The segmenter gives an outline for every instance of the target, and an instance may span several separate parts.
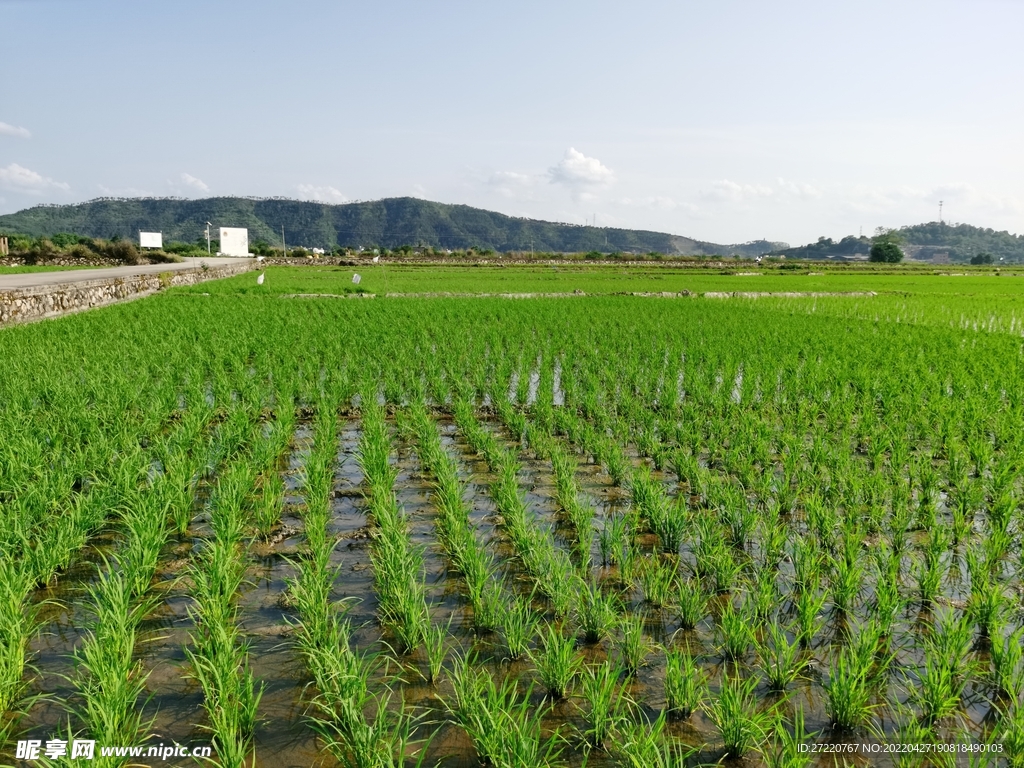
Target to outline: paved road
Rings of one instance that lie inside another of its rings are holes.
[[[157,264],[46,272],[37,272],[10,274],[0,274],[0,290],[24,289],[57,284],[64,284],[145,274],[158,274],[162,272],[198,269],[203,261],[211,267],[217,267],[235,264],[249,259],[226,257],[213,257],[197,259],[187,258],[181,263]]]

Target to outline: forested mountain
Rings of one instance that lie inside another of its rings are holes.
[[[1024,236],[963,224],[954,225],[943,222],[931,222],[903,227],[895,231],[908,258],[926,261],[965,263],[976,257],[990,255],[992,263],[1019,263],[1024,262]],[[871,238],[850,235],[834,242],[831,238],[820,238],[817,242],[802,246],[777,250],[770,255],[807,259],[833,259],[866,258],[871,247]]]
[[[248,227],[250,240],[280,245],[283,226],[288,247],[380,246],[390,248],[406,245],[451,249],[488,248],[498,251],[579,252],[589,251],[710,255],[756,256],[786,244],[762,241],[740,244],[715,244],[661,232],[573,225],[512,217],[463,205],[448,205],[408,197],[335,205],[293,200],[223,197],[196,200],[140,198],[130,199],[99,199],[75,205],[42,205],[0,217],[0,233],[48,236],[64,232],[93,237],[136,238],[138,231],[162,231],[165,241],[194,242],[203,235],[207,220],[216,226]]]

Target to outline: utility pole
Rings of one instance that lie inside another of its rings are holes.
[[[287,256],[285,240],[285,234],[284,225],[282,225],[282,253],[283,257]]]
[[[939,202],[939,220],[940,224],[944,223],[943,220],[943,202],[941,199]]]
[[[207,221],[206,225],[206,229],[205,233],[207,241],[208,249],[208,257],[211,253],[211,233],[210,231],[211,223]]]

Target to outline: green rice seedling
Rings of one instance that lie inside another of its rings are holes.
[[[923,744],[928,743],[936,737],[932,726],[913,717],[909,717],[903,721],[895,735],[895,742],[901,744]],[[942,765],[931,760],[923,753],[908,751],[894,753],[894,764],[900,768],[921,768]]]
[[[770,688],[775,691],[782,691],[799,678],[807,666],[807,660],[803,658],[798,636],[791,642],[788,637],[787,631],[776,622],[769,622],[764,640],[756,641],[756,649],[760,667]]]
[[[628,459],[623,453],[620,447],[615,444],[610,444],[602,453],[602,463],[611,479],[615,485],[622,485],[627,477],[632,467]]]
[[[743,569],[743,564],[734,555],[731,549],[719,539],[705,554],[703,560],[699,560],[697,564],[697,574],[712,585],[719,594],[729,593],[734,587]]]
[[[497,768],[521,768],[525,766],[539,766],[543,768],[557,764],[563,741],[559,731],[547,737],[542,736],[541,722],[548,709],[542,707],[532,710],[529,700],[529,691],[522,697],[518,694],[516,680],[509,679],[499,686],[485,669],[475,669],[473,656],[465,656],[455,662],[451,675],[454,694],[452,703],[447,703],[452,721],[463,728],[473,743],[481,761]]]
[[[551,452],[551,457],[556,483],[558,501],[567,516],[579,542],[586,541],[589,547],[590,535],[593,526],[594,508],[588,503],[581,501],[579,487],[575,477],[577,466],[575,458],[560,448]]]
[[[997,731],[981,741],[976,751],[973,746],[967,747],[967,768],[997,768],[1005,762],[1003,751],[1006,745],[998,739],[999,733]]]
[[[762,568],[767,571],[772,572],[776,571],[783,558],[786,544],[789,539],[789,531],[785,522],[778,517],[778,506],[774,504],[770,507],[775,510],[774,517],[762,518],[760,542]]]
[[[1024,629],[1019,629],[1007,634],[1006,638],[999,638],[998,633],[994,633],[991,647],[992,681],[995,688],[999,695],[1014,700],[1019,696],[1024,686],[1024,637]]]
[[[856,636],[849,640],[851,650],[858,660],[858,664],[869,670],[869,684],[875,687],[881,689],[884,683],[890,667],[896,656],[896,652],[889,645],[888,638],[884,636],[881,625],[874,619],[870,619],[861,626]]]
[[[479,632],[489,632],[501,627],[505,619],[504,614],[505,600],[500,589],[492,582],[487,582],[482,591],[473,601],[473,627]]]
[[[915,573],[917,584],[917,589],[920,602],[923,606],[931,605],[940,593],[945,574],[940,561],[926,556],[921,562]]]
[[[887,638],[891,636],[894,627],[906,605],[906,601],[900,593],[898,585],[891,581],[878,579],[875,586],[875,599],[872,605],[872,617],[878,624],[883,636]]]
[[[171,533],[164,523],[164,516],[161,509],[154,507],[152,497],[145,500],[139,498],[139,506],[130,514],[123,516],[125,541],[118,553],[118,560],[121,566],[122,574],[129,579],[129,589],[132,595],[139,597],[147,592],[157,568],[157,564],[160,553]]]
[[[577,570],[578,575],[582,578],[586,578],[592,569],[593,563],[592,548],[594,537],[594,532],[592,528],[588,528],[584,534],[579,535],[571,545],[571,554]]]
[[[933,632],[926,638],[925,649],[934,651],[933,658],[947,669],[954,680],[963,681],[972,675],[976,662],[971,652],[974,640],[971,619],[968,614],[958,617],[952,613],[945,613],[939,620]]]
[[[909,533],[913,522],[912,518],[913,514],[907,504],[894,504],[894,508],[888,525],[890,542],[891,554],[897,558],[901,558],[908,549],[910,545]]]
[[[903,551],[882,541],[871,552],[876,585],[883,582],[894,588],[898,588],[901,584]]]
[[[262,693],[262,686],[257,686],[247,662],[247,645],[242,641],[234,624],[218,622],[205,624],[200,632],[192,634],[192,647],[186,648],[186,655],[191,667],[191,673],[205,692],[204,705],[210,723],[209,727],[220,758],[225,764],[242,765],[250,753],[251,737],[256,727],[258,706]]]
[[[583,736],[591,746],[600,749],[607,749],[612,733],[624,722],[629,701],[618,684],[624,670],[609,659],[600,664],[584,666],[580,678],[580,698],[587,704],[583,714],[588,727]]]
[[[621,557],[621,553],[628,548],[627,535],[628,523],[626,515],[613,515],[604,522],[599,534],[599,545],[603,566],[619,564]]]
[[[710,597],[705,591],[701,580],[696,577],[688,580],[680,578],[677,593],[678,616],[681,628],[687,630],[692,630],[707,616]]]
[[[671,647],[666,649],[666,674],[665,678],[666,710],[670,716],[685,719],[702,707],[708,695],[708,687],[706,677],[693,657],[682,649]]]
[[[794,589],[799,592],[814,588],[820,582],[824,563],[824,558],[814,539],[807,537],[798,537],[794,539],[791,551],[791,556],[794,572]]]
[[[1024,706],[1018,704],[1001,710],[996,733],[989,743],[1001,745],[1001,753],[1004,757],[1005,763],[1014,768],[1024,765]]]
[[[798,706],[793,717],[793,729],[791,733],[781,713],[776,715],[771,739],[774,749],[763,754],[767,768],[805,768],[810,765],[814,758],[813,754],[806,747],[812,736],[805,731],[805,720],[803,707]]]
[[[613,750],[618,758],[618,764],[630,768],[675,768],[686,764],[687,759],[694,753],[695,749],[671,738],[666,732],[667,717],[663,711],[654,722],[649,724],[626,722],[621,728]]]
[[[436,685],[440,678],[446,653],[446,641],[449,635],[452,618],[446,624],[433,626],[425,632],[423,641],[427,660],[427,667],[428,671],[426,681],[432,685]]]
[[[537,633],[540,619],[530,606],[531,598],[513,598],[506,606],[504,614],[503,629],[510,660],[516,660],[529,652],[529,644]]]
[[[638,568],[640,575],[640,581],[646,602],[656,608],[662,608],[668,604],[675,591],[677,572],[673,562],[656,558],[643,558],[643,565]]]
[[[579,584],[575,614],[576,620],[582,631],[584,642],[591,644],[598,642],[607,636],[615,628],[620,607],[620,601],[613,595],[605,595],[597,583],[592,581]]]
[[[692,488],[696,483],[697,478],[700,467],[697,457],[687,450],[683,449],[679,449],[672,453],[671,458],[673,469],[676,473],[681,484],[686,484]]]
[[[619,654],[620,662],[628,675],[635,675],[640,668],[645,664],[647,658],[653,650],[651,643],[644,634],[642,620],[639,616],[627,615],[621,618],[619,622],[619,637],[616,644]]]
[[[268,472],[261,475],[262,491],[255,505],[253,512],[253,524],[259,536],[265,539],[269,538],[280,520],[284,502],[284,481],[277,472]]]
[[[391,625],[404,652],[410,653],[418,647],[424,640],[430,628],[429,609],[425,600],[425,588],[422,581],[400,594],[396,605],[396,611],[401,619]]]
[[[689,523],[689,518],[684,497],[677,497],[674,501],[669,499],[659,487],[659,493],[650,503],[646,510],[647,517],[651,530],[658,536],[661,551],[670,554],[677,554]]]
[[[860,560],[855,557],[838,556],[832,560],[833,576],[831,583],[831,593],[834,607],[839,612],[845,614],[854,607],[862,587],[864,576],[864,568]]]
[[[759,748],[767,741],[774,718],[771,710],[759,710],[756,696],[754,692],[758,682],[757,678],[753,676],[746,678],[726,676],[717,698],[709,702],[705,707],[706,714],[719,730],[723,739],[725,756],[732,757],[741,757],[751,751]]]
[[[100,571],[97,581],[88,589],[95,620],[89,623],[89,632],[75,653],[76,675],[73,681],[81,702],[77,714],[91,733],[111,743],[137,741],[143,730],[142,716],[136,705],[146,686],[147,675],[138,660],[133,660],[138,622],[155,606],[153,599],[133,603],[130,580],[122,573],[112,570],[108,562]]]
[[[936,649],[931,646],[926,652],[923,666],[917,677],[916,684],[912,684],[908,680],[908,688],[912,693],[912,698],[920,709],[922,722],[933,724],[956,711],[959,707],[966,681],[955,676],[946,659],[938,657]]]
[[[24,675],[27,659],[29,639],[34,632],[38,607],[29,605],[28,597],[33,585],[32,574],[23,562],[2,558],[0,562],[0,716],[14,710],[27,685]],[[0,719],[0,737],[4,736],[3,727],[12,723]]]
[[[539,631],[540,647],[537,651],[528,652],[531,660],[537,668],[541,681],[550,697],[555,700],[564,698],[570,685],[582,667],[583,661],[576,651],[575,638],[570,635],[565,635],[555,626],[548,624]]]
[[[180,536],[185,535],[192,520],[193,510],[193,498],[201,469],[197,466],[197,462],[182,458],[177,461],[173,461],[165,463],[166,481],[163,485],[163,495],[171,516],[175,531]]]
[[[407,754],[412,749],[419,748],[419,756],[414,765],[422,766],[430,739],[417,741],[413,736],[417,719],[406,712],[403,705],[394,713],[389,706],[390,696],[386,694],[376,704],[376,715],[367,719],[361,714],[342,721],[320,720],[314,721],[314,725],[323,738],[327,748],[344,768],[404,768],[407,764]]]
[[[979,578],[972,581],[970,598],[968,602],[967,613],[977,628],[979,635],[984,638],[990,638],[992,633],[1001,623],[1008,609],[1008,601],[1003,586],[990,578]]]
[[[745,658],[754,640],[754,636],[752,631],[753,623],[744,606],[738,611],[731,600],[727,600],[724,604],[716,626],[716,631],[719,649],[725,659],[731,661],[739,661]]]
[[[837,511],[832,503],[815,494],[803,500],[807,518],[808,527],[815,537],[815,543],[820,550],[829,551],[834,547],[839,520]]]
[[[930,530],[929,540],[922,560],[916,572],[918,592],[922,605],[930,605],[939,594],[946,572],[945,555],[953,541],[943,527],[935,527]]]
[[[775,571],[762,566],[758,571],[749,598],[751,614],[760,622],[767,621],[778,607],[780,600],[780,593],[776,580]]]
[[[849,647],[844,647],[839,651],[830,667],[828,678],[823,684],[827,695],[826,711],[833,726],[841,728],[856,728],[868,723],[878,705],[872,704],[873,690],[871,679],[873,657],[865,660],[864,655]]]
[[[564,552],[560,550],[550,551],[543,557],[541,562],[531,571],[538,575],[538,585],[543,594],[548,598],[554,613],[557,617],[568,617],[577,601],[578,591],[581,580],[577,577],[571,568]]]

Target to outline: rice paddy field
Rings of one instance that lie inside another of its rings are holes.
[[[352,269],[269,268],[262,286],[251,273],[69,317],[0,331],[0,758],[11,765],[81,765],[57,749],[25,759],[24,744],[94,740],[96,765],[193,765],[197,758],[102,755],[101,746],[209,745],[216,766],[497,767],[541,766],[1024,766],[1024,330],[1018,278],[1005,275],[740,275],[528,269],[461,273],[409,269],[367,270],[361,285],[378,298],[350,298]],[[701,296],[720,291],[791,291],[837,295],[744,299]],[[586,293],[568,297],[427,296],[452,293]],[[687,290],[689,297],[594,295]]]

